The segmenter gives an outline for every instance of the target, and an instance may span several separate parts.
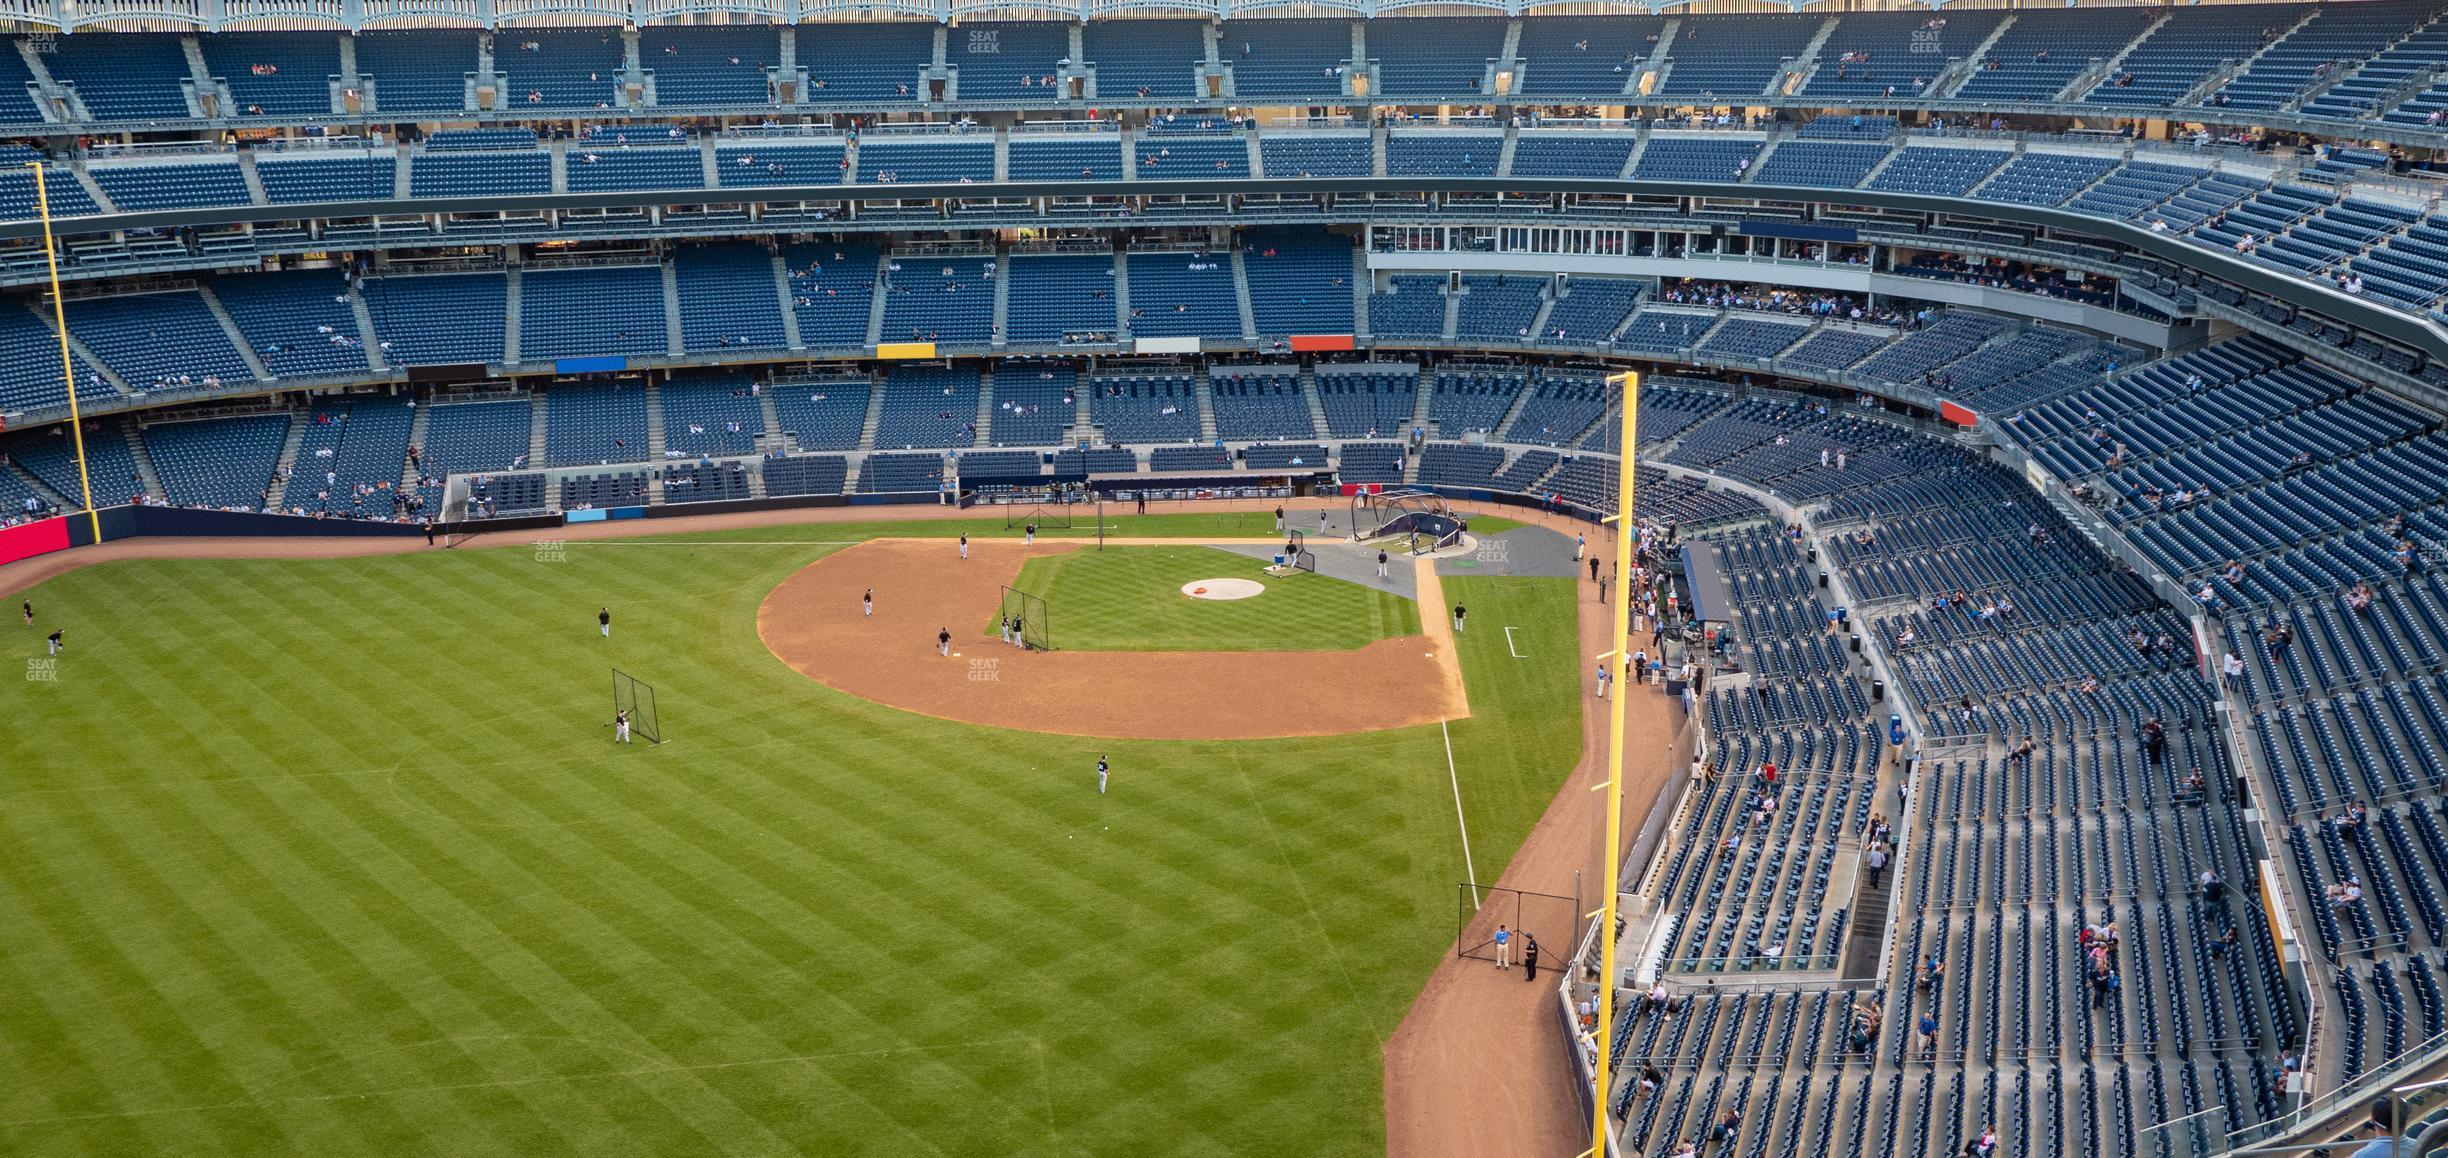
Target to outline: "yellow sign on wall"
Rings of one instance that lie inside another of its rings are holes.
[[[875,356],[881,360],[922,360],[936,358],[936,344],[931,342],[905,342],[901,343],[882,343],[877,346]]]

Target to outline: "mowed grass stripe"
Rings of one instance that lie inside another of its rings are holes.
[[[1382,1151],[1381,1042],[1449,941],[1460,852],[1436,729],[1257,744],[1091,742],[926,721],[830,692],[771,660],[753,633],[762,594],[826,547],[571,549],[559,565],[514,549],[291,565],[130,562],[80,571],[36,592],[38,606],[82,616],[124,589],[145,591],[142,609],[86,623],[109,637],[34,698],[39,726],[0,734],[0,800],[48,836],[18,844],[40,869],[0,866],[0,914],[29,913],[0,945],[0,977],[97,976],[31,1018],[0,1011],[0,1025],[56,1044],[0,1046],[0,1083],[11,1152],[684,1152],[1241,1154],[1296,1144],[1322,1154]],[[657,684],[673,745],[615,751],[603,725],[615,663]],[[1465,777],[1530,786],[1562,770],[1513,767],[1504,745],[1544,752],[1536,722],[1454,739]],[[245,1104],[146,1117],[26,1124],[80,1103],[112,1111],[146,1093],[237,1086]],[[1537,815],[1497,794],[1471,817],[1483,867]],[[1510,717],[1515,707],[1479,686],[1478,628],[1505,596],[1472,592],[1474,633],[1462,650],[1476,713]],[[122,859],[176,843],[143,885],[83,847],[99,830],[117,834]],[[104,921],[141,966],[87,965]],[[41,903],[80,887],[95,917],[69,920]],[[1092,763],[1101,751],[1116,765],[1114,795],[1095,795]],[[210,954],[174,946],[201,923],[220,925]],[[1347,979],[1322,968],[1328,941],[1352,963]],[[148,1042],[191,1022],[201,1046]],[[615,638],[597,638],[592,613],[611,602]],[[146,975],[177,976],[184,989],[149,992]],[[154,729],[149,716],[182,712],[184,728]]]
[[[1418,633],[1416,605],[1391,593],[1316,574],[1267,575],[1256,558],[1202,546],[1117,546],[1102,550],[1084,549],[1028,559],[1012,586],[1043,599],[1054,646],[1066,650],[1273,651],[1353,649],[1395,635]],[[1257,596],[1231,600],[1202,599],[1183,593],[1185,585],[1218,578],[1250,579],[1265,586]],[[994,635],[998,628],[989,622],[983,631]]]

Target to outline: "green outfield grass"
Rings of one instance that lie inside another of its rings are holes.
[[[752,629],[764,594],[843,530],[774,528],[766,544],[578,543],[557,563],[522,547],[320,562],[125,561],[71,573],[29,593],[45,624],[70,628],[56,682],[10,682],[0,754],[0,1151],[13,1155],[250,1154],[1365,1155],[1383,1153],[1380,1048],[1449,942],[1463,860],[1439,728],[1268,743],[1100,743],[921,719],[826,690],[773,660]],[[1475,715],[1450,729],[1479,876],[1494,878],[1574,760],[1577,663],[1512,660],[1499,624],[1532,656],[1563,656],[1573,636],[1569,580],[1451,579],[1474,613],[1461,655]],[[657,686],[668,746],[611,746],[606,669],[617,664]],[[1097,755],[1114,761],[1113,794],[1093,791]],[[615,637],[596,637],[598,605],[614,608]]]
[[[1012,586],[1046,600],[1048,623],[1057,631],[1056,645],[1067,650],[1276,651],[1353,649],[1387,637],[1419,633],[1416,603],[1392,593],[1316,574],[1266,575],[1259,559],[1209,547],[1136,546],[1074,551],[1029,559]],[[1197,599],[1181,593],[1184,584],[1219,577],[1248,578],[1266,585],[1258,596],[1231,601]],[[980,628],[985,635],[998,634],[990,622]]]

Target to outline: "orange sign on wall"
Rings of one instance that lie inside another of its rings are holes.
[[[1940,417],[1946,421],[1966,428],[1978,426],[1978,414],[1953,402],[1941,401],[1939,409]]]
[[[1296,352],[1321,351],[1350,351],[1356,348],[1354,336],[1349,334],[1333,335],[1290,335],[1289,340],[1290,349]]]

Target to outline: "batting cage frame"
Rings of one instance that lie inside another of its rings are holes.
[[[1500,925],[1511,931],[1511,963],[1521,964],[1525,937],[1533,938],[1541,944],[1543,960],[1559,970],[1567,968],[1584,926],[1580,898],[1467,882],[1458,885],[1458,915],[1455,955],[1458,959],[1497,961],[1494,935]]]
[[[1377,493],[1357,492],[1351,498],[1352,537],[1363,542],[1400,537],[1405,539],[1404,550],[1413,556],[1429,554],[1460,541],[1464,524],[1442,496],[1425,490],[1405,489]]]
[[[628,711],[632,732],[653,744],[662,744],[654,687],[616,668],[612,672],[613,704],[616,716],[623,711]]]
[[[1008,621],[1016,614],[1020,617],[1022,646],[1027,650],[1052,651],[1050,626],[1046,600],[1040,596],[1006,585],[1000,588],[998,615],[1000,621]]]
[[[1015,502],[1005,504],[1006,516],[1005,531],[1015,530],[1033,522],[1041,529],[1075,529],[1076,510],[1102,496],[1092,496],[1084,484],[1058,483],[1049,487],[1042,498],[1029,503]]]

